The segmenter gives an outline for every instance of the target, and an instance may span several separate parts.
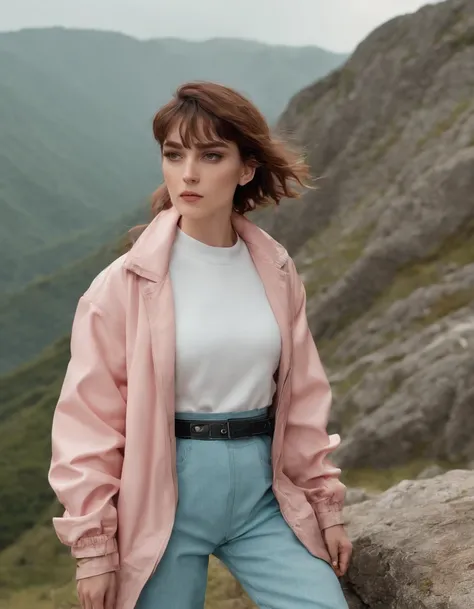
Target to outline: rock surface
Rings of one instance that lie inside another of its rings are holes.
[[[346,488],[345,506],[352,505],[358,503],[369,500],[376,496],[376,493],[371,493],[362,488]]]
[[[423,470],[422,471],[417,477],[417,479],[426,479],[435,477],[443,474],[445,472],[444,471],[440,466],[436,465],[431,465],[433,466],[429,466]]]
[[[474,267],[474,1],[450,0],[421,8],[416,14],[395,18],[370,34],[344,66],[295,96],[280,121],[278,129],[304,147],[318,187],[296,202],[284,202],[278,212],[261,216],[261,224],[287,245],[307,285],[309,321],[334,390],[334,406],[330,422],[332,431],[339,432],[343,441],[335,460],[344,469],[397,467],[420,459],[420,470],[435,460],[446,468],[464,466],[474,459]]]
[[[353,560],[344,581],[353,609],[471,609],[474,605],[474,472],[465,470],[451,470],[443,475],[424,480],[405,480],[372,500],[345,508],[347,529],[353,543]]]

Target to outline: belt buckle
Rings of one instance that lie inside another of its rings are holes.
[[[219,423],[219,434],[221,438],[223,438],[232,439],[230,427],[230,420],[226,420]]]
[[[210,426],[207,424],[193,423],[190,427],[190,434],[191,438],[199,438],[208,437],[210,432]]]

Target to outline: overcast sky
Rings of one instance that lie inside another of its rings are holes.
[[[414,11],[425,4],[432,3],[427,0],[0,0],[0,30],[15,30],[25,27],[39,27],[61,25],[68,27],[90,28],[119,31],[141,38],[173,36],[199,40],[217,36],[252,38],[266,42],[295,45],[311,44],[336,51],[351,51],[375,27],[397,15]]]

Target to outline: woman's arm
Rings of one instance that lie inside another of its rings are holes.
[[[284,472],[298,486],[303,488],[316,513],[321,530],[343,523],[342,511],[346,487],[339,480],[341,470],[326,460],[327,455],[336,449],[340,443],[340,437],[336,434],[328,436],[327,427],[331,404],[331,390],[308,325],[306,314],[306,294],[304,285],[296,270],[294,263],[290,258],[289,269],[292,289],[293,317],[292,331],[293,349],[293,360],[291,378],[291,394],[289,415],[285,435]]]
[[[117,570],[119,566],[116,532],[117,528],[116,495],[119,489],[125,440],[126,380],[124,325],[113,319],[84,295],[79,301],[72,328],[70,360],[54,415],[52,430],[52,457],[48,480],[65,510],[63,517],[53,519],[53,525],[61,542],[71,547],[72,555],[78,559],[77,577],[81,578]]]

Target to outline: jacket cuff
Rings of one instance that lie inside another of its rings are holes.
[[[81,538],[72,546],[71,551],[72,556],[76,558],[83,558],[98,557],[118,552],[118,546],[115,538],[110,538],[105,535],[98,536]]]
[[[315,511],[321,531],[332,526],[344,524],[343,507],[342,503],[328,500],[318,502],[315,506]]]
[[[76,571],[76,580],[83,579],[90,577],[97,576],[109,572],[117,571],[120,569],[118,552],[113,552],[115,553],[89,558],[83,558],[78,560]]]

